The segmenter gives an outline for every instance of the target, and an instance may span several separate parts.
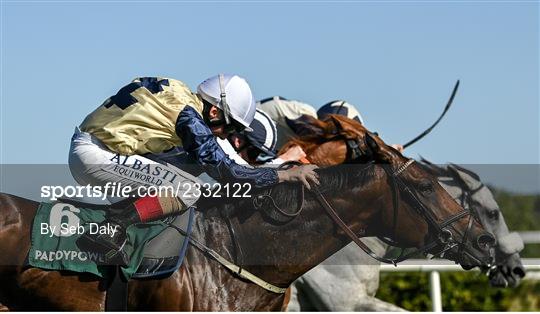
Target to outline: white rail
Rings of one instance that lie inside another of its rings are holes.
[[[540,242],[540,231],[518,231],[519,234],[525,244],[539,244]]]
[[[440,281],[440,272],[448,272],[463,271],[460,265],[454,264],[450,262],[442,260],[408,260],[401,263],[397,266],[389,265],[381,265],[381,271],[386,272],[430,272],[430,292],[432,303],[432,312],[443,312]],[[529,258],[527,259],[522,259],[523,265],[528,272],[533,271],[540,271],[540,259]],[[539,276],[537,273],[528,274],[524,279],[532,279],[538,280]]]
[[[432,312],[443,312],[442,305],[440,278],[440,272],[464,271],[461,267],[448,261],[440,260],[409,260],[399,264],[397,267],[392,265],[381,265],[381,271],[388,272],[430,272],[430,291],[432,303]],[[540,259],[530,258],[528,259],[522,259],[524,266],[528,272],[527,276],[523,279],[528,280],[540,280]],[[519,233],[525,244],[540,244],[540,231],[520,231]]]

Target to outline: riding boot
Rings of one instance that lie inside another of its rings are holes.
[[[127,266],[131,260],[124,250],[124,247],[127,242],[127,236],[126,231],[129,226],[133,224],[142,222],[134,203],[125,208],[119,213],[109,217],[104,220],[100,225],[109,225],[110,229],[108,230],[115,230],[114,234],[90,234],[88,231],[83,234],[79,240],[79,245],[81,249],[85,249],[101,253],[103,254],[103,263],[107,265],[114,265]]]

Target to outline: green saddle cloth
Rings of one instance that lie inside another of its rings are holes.
[[[34,218],[31,237],[31,246],[28,257],[29,266],[52,270],[64,270],[91,273],[101,277],[108,277],[111,267],[97,265],[104,259],[101,255],[95,252],[80,250],[76,242],[84,232],[88,231],[111,235],[115,230],[109,224],[103,224],[105,217],[105,211],[85,208],[78,208],[68,203],[41,203]],[[124,249],[130,258],[130,264],[122,269],[123,274],[127,280],[135,273],[143,258],[144,245],[168,227],[162,220],[149,223],[132,225],[127,230],[128,241]]]

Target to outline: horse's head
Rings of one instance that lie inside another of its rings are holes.
[[[410,159],[404,157],[398,151],[387,145],[379,138],[368,133],[365,137],[366,146],[375,163],[379,164],[385,169],[388,183],[394,187],[394,200],[392,206],[388,206],[381,217],[382,230],[393,230],[379,236],[389,238],[401,246],[414,246],[428,253],[450,259],[460,263],[466,270],[476,266],[483,266],[490,267],[493,259],[493,247],[495,243],[494,237],[484,229],[478,220],[467,210],[458,204],[438,182],[437,177]]]
[[[497,266],[496,271],[490,272],[491,284],[495,286],[517,286],[521,278],[525,276],[525,270],[520,259],[519,252],[523,249],[524,245],[520,237],[517,233],[509,231],[498,205],[488,187],[483,184],[477,174],[469,170],[453,164],[450,164],[447,168],[448,175],[455,180],[459,190],[456,194],[455,198],[461,199],[462,203],[468,205],[474,214],[479,218],[486,230],[493,234],[497,240],[495,261]],[[445,186],[445,181],[442,181],[443,186]]]

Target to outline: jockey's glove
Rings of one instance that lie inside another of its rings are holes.
[[[319,179],[318,181],[319,176],[315,171],[318,167],[315,165],[310,164],[310,165],[297,166],[286,170],[282,170],[278,171],[279,182],[299,182],[305,185],[309,189],[311,189],[311,185],[316,186],[320,184]]]

